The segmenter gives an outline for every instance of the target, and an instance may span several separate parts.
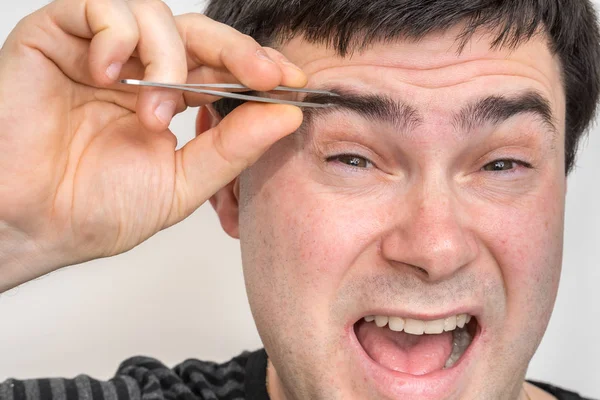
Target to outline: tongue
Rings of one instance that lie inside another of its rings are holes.
[[[450,356],[452,349],[452,332],[429,335],[411,335],[404,332],[395,332],[386,327],[380,328],[373,323],[368,323],[361,321],[357,327],[357,338],[369,356],[384,367],[399,372],[415,375],[424,375],[442,369]]]

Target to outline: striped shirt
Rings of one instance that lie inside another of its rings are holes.
[[[46,379],[21,380],[10,379],[0,384],[0,400],[172,400],[243,400],[248,399],[269,400],[266,388],[267,355],[263,349],[252,353],[245,352],[227,362],[221,364],[196,360],[188,360],[171,369],[153,358],[143,357],[130,358],[120,365],[114,378],[107,381],[99,381],[82,374],[72,379],[62,379],[58,378]]]
[[[107,381],[99,381],[84,375],[69,379],[54,378],[50,379],[18,380],[10,379],[0,384],[0,400],[247,400],[269,400],[266,385],[267,353],[262,349],[251,353],[245,352],[225,363],[219,363],[195,360],[188,360],[171,369],[154,359],[146,357],[135,357],[127,360],[120,365],[114,378]],[[574,393],[544,383],[530,382],[553,395],[559,400],[587,400]]]

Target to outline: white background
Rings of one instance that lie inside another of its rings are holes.
[[[247,303],[242,277],[238,244],[223,233],[210,206],[205,205],[184,222],[157,235],[127,254],[64,269],[0,295],[0,382],[8,377],[25,378],[56,376],[71,377],[83,372],[102,379],[110,377],[122,360],[134,355],[150,355],[171,366],[188,358],[226,360],[246,349],[255,349],[261,346]],[[597,208],[600,204],[599,172],[600,168],[600,129],[596,128],[590,133],[576,170],[569,180],[563,278],[555,311],[545,338],[530,367],[529,377],[574,389],[588,396],[600,398],[600,217]],[[40,0],[0,1],[0,44],[5,39],[14,25],[24,16],[48,2]],[[194,136],[194,110],[189,110],[174,120],[172,128],[182,144]],[[202,11],[204,0],[167,0],[175,14]]]

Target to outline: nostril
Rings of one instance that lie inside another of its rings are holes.
[[[426,275],[424,276],[429,277],[429,272],[423,268],[416,266],[412,266],[415,270],[421,274]]]
[[[428,278],[430,277],[430,273],[426,269],[410,263],[393,260],[390,260],[390,264],[396,268],[406,270],[404,271],[409,272],[411,271],[419,276],[419,277],[424,278]]]

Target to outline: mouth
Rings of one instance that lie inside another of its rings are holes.
[[[382,315],[368,315],[357,321],[353,326],[354,340],[363,356],[363,360],[368,372],[388,396],[393,397],[412,395],[437,399],[439,395],[448,394],[465,369],[465,362],[479,338],[481,331],[477,318],[469,314],[462,313],[429,320],[424,320]]]

